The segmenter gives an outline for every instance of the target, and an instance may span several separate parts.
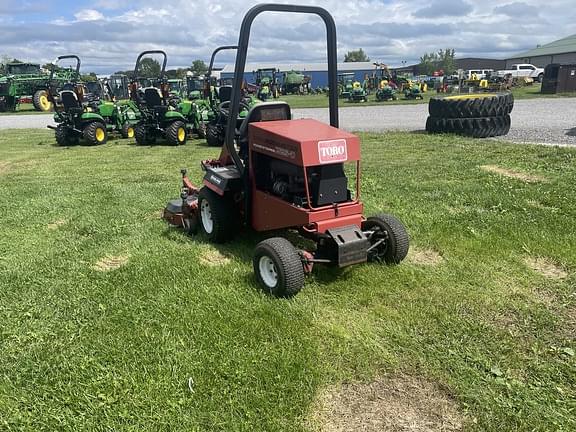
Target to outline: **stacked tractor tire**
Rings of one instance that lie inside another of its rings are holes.
[[[509,132],[511,123],[510,116],[514,103],[513,95],[509,92],[493,93],[461,95],[431,98],[429,104],[429,115],[426,125],[426,130],[431,133],[451,133],[478,138],[485,138],[505,135]]]

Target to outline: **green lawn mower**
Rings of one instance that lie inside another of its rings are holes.
[[[403,89],[404,97],[404,98],[408,100],[416,100],[418,99],[423,100],[423,94],[422,92],[419,84],[414,82],[408,79],[404,85],[404,91]]]
[[[352,85],[352,88],[349,95],[348,100],[350,102],[367,102],[368,98],[367,97],[367,93],[365,89],[362,84],[358,81],[354,81]]]
[[[223,46],[217,48],[212,54],[208,71],[205,80],[208,86],[205,91],[208,96],[210,111],[208,115],[209,119],[206,125],[206,141],[209,146],[220,147],[224,144],[225,131],[228,120],[230,100],[233,90],[232,85],[222,85],[213,89],[211,85],[213,81],[212,76],[212,72],[216,55],[220,52],[226,50],[237,50],[238,46]],[[252,107],[260,102],[260,100],[243,94],[237,121],[239,127],[246,116]]]
[[[85,86],[78,81],[71,81],[64,86],[65,90],[58,92],[56,84],[48,86],[48,98],[55,108],[54,121],[59,125],[47,127],[55,130],[55,137],[59,146],[77,145],[81,140],[90,145],[97,145],[107,143],[107,127],[104,119],[94,107],[94,101],[90,100]],[[51,77],[60,60],[71,59],[76,62],[76,72],[75,76],[79,77],[80,61],[79,57],[74,55],[59,56],[52,69]]]
[[[375,95],[376,101],[381,102],[381,101],[398,100],[397,91],[391,86],[387,80],[382,80],[382,82],[380,83]]]
[[[138,122],[139,114],[138,107],[131,101],[126,99],[117,101],[109,81],[95,81],[82,83],[77,80],[72,80],[64,85],[64,90],[56,92],[56,85],[49,86],[48,95],[50,101],[56,107],[54,119],[58,125],[54,127],[56,139],[59,145],[74,145],[79,143],[81,139],[89,145],[105,144],[110,133],[116,133],[125,138],[134,138],[134,125]],[[74,60],[76,64],[74,76],[79,77],[80,60],[77,56],[71,55],[57,58],[56,65],[62,60],[69,59]]]
[[[346,99],[350,99],[353,87],[354,79],[354,73],[339,73],[338,76],[338,94],[340,98]]]
[[[138,145],[154,145],[158,138],[162,138],[172,145],[184,145],[187,139],[186,118],[177,108],[169,103],[171,99],[168,82],[165,76],[165,72],[167,61],[167,54],[162,50],[143,51],[137,58],[131,84],[131,98],[140,110],[141,117],[135,127],[135,137]],[[142,60],[148,55],[159,55],[163,57],[160,75],[157,79],[149,80],[150,84],[156,84],[157,86],[140,87],[142,68]]]

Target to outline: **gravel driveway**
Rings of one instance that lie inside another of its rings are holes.
[[[576,145],[576,98],[557,98],[553,99],[533,99],[516,101],[512,115],[512,125],[510,133],[503,138],[514,142],[527,143],[558,144]],[[343,128],[350,130],[368,131],[379,132],[393,130],[423,130],[428,113],[427,104],[407,105],[387,105],[383,104],[379,106],[364,106],[340,107],[340,121]],[[17,128],[45,128],[47,124],[53,124],[52,114],[16,115],[0,116],[0,129]],[[309,117],[328,122],[328,109],[294,109],[294,118]]]

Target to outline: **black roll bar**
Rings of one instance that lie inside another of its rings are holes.
[[[152,54],[158,54],[163,56],[163,59],[161,72],[160,77],[163,77],[164,75],[167,63],[167,54],[162,50],[148,50],[150,51],[145,51],[139,54],[137,58],[135,66],[133,79],[136,80],[139,76],[138,74],[141,61],[144,56]]]
[[[310,14],[318,15],[325,22],[327,35],[328,81],[330,90],[329,99],[330,125],[337,128],[339,124],[338,113],[337,70],[337,47],[336,28],[334,20],[330,13],[323,8],[315,6],[280,4],[261,4],[255,6],[248,11],[243,20],[240,30],[233,85],[228,121],[226,129],[225,144],[239,172],[244,173],[244,165],[235,148],[234,142],[236,122],[239,112],[239,106],[241,98],[241,81],[243,77],[245,68],[251,28],[254,19],[263,12],[280,12]]]
[[[81,61],[78,55],[65,55],[63,56],[59,56],[52,65],[49,79],[51,83],[52,82],[57,63],[58,63],[62,60],[68,59],[72,59],[76,60],[76,68],[75,72],[76,76],[76,79],[78,79],[80,75],[80,71]]]

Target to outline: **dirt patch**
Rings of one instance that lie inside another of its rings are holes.
[[[62,219],[60,219],[48,224],[47,227],[50,230],[55,230],[66,223],[66,221]]]
[[[318,400],[311,421],[313,429],[323,432],[374,431],[405,432],[460,431],[464,423],[464,416],[458,412],[455,402],[442,390],[436,385],[416,378],[405,376],[395,376],[364,384],[357,383],[347,384],[326,390]]]
[[[424,249],[414,247],[410,249],[407,258],[406,257],[407,262],[418,265],[431,266],[439,265],[443,262],[443,258],[437,251],[430,249]]]
[[[559,266],[554,263],[549,259],[544,257],[529,257],[525,259],[525,264],[533,270],[547,278],[554,279],[564,279],[568,277],[568,273],[563,269]]]
[[[2,174],[6,173],[10,170],[10,166],[11,164],[7,162],[0,161],[0,174]]]
[[[547,181],[544,177],[536,175],[526,173],[519,171],[503,168],[496,165],[484,165],[479,167],[485,171],[496,174],[506,177],[515,179],[529,183],[540,182]]]
[[[211,266],[213,267],[218,266],[225,265],[230,263],[230,259],[218,251],[219,250],[211,249],[202,254],[200,258],[200,262],[205,265]]]
[[[95,270],[103,272],[110,271],[117,269],[123,266],[128,262],[129,258],[128,256],[106,256],[97,261],[93,267]]]

